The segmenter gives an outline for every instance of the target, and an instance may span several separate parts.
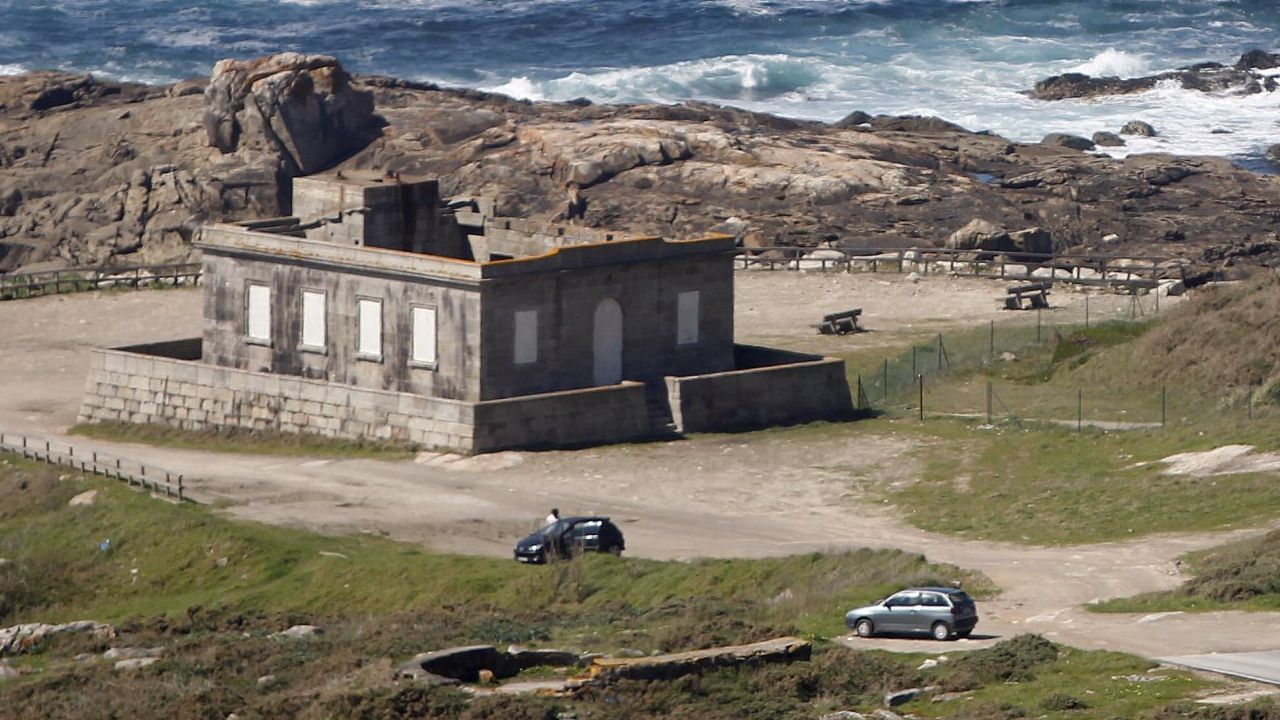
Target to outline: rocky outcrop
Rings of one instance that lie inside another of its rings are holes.
[[[588,675],[593,679],[667,680],[724,667],[809,661],[811,653],[811,643],[794,637],[785,637],[746,645],[720,647],[663,655],[634,658],[596,658],[588,669]]]
[[[353,89],[349,76],[335,57],[284,53],[246,61],[224,60],[217,63],[205,93],[204,126],[210,145],[227,154],[244,149],[280,156],[288,175],[311,174],[326,168],[364,146],[376,133],[371,92]]]
[[[943,247],[951,249],[1009,253],[1015,255],[1022,253],[1036,255],[1053,253],[1055,249],[1051,234],[1038,226],[1015,232],[1009,232],[994,223],[980,219],[974,219],[948,237]]]
[[[1093,150],[1095,147],[1095,143],[1089,139],[1079,136],[1063,133],[1050,133],[1043,138],[1041,143],[1045,145],[1053,145],[1083,151]]]
[[[1150,124],[1144,121],[1134,120],[1126,123],[1120,130],[1120,135],[1127,135],[1147,137],[1154,137],[1158,134],[1155,128]]]
[[[529,103],[498,95],[377,77],[348,77],[328,59],[291,55],[273,60],[223,64],[216,78],[136,91],[126,86],[49,110],[30,109],[37,81],[25,76],[0,79],[0,196],[0,268],[168,262],[188,257],[191,237],[204,222],[286,214],[290,174],[316,165],[439,177],[444,196],[493,198],[496,213],[552,222],[566,213],[566,185],[576,185],[587,202],[586,226],[685,239],[721,227],[750,247],[830,245],[833,249],[938,246],[970,218],[983,218],[1008,231],[1039,226],[1061,250],[1166,253],[1198,259],[1208,248],[1268,240],[1280,228],[1272,209],[1280,203],[1280,181],[1240,170],[1224,159],[1136,155],[1118,161],[1050,143],[1022,144],[932,118],[895,118],[855,113],[835,124],[790,119],[705,103],[618,106],[587,103]],[[335,129],[358,126],[362,117],[370,120],[359,140]]]
[[[1120,147],[1126,144],[1123,138],[1114,133],[1103,131],[1093,133],[1092,141],[1096,146],[1105,147]]]
[[[1260,50],[1250,50],[1232,67],[1213,62],[1202,63],[1167,72],[1137,78],[1093,77],[1080,73],[1067,73],[1050,77],[1038,82],[1025,94],[1032,98],[1046,101],[1139,93],[1147,91],[1164,81],[1176,82],[1184,89],[1211,92],[1231,91],[1246,94],[1275,91],[1279,86],[1275,78],[1256,71],[1276,67],[1279,56]]]
[[[60,624],[29,623],[0,628],[0,656],[21,654],[37,646],[49,638],[57,635],[73,633],[85,633],[100,638],[110,638],[115,636],[115,628],[105,624],[86,620]]]

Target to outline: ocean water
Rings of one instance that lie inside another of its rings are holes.
[[[1142,119],[1158,127],[1160,138],[1135,140],[1112,154],[1149,151],[1222,155],[1261,170],[1265,148],[1280,141],[1280,93],[1249,96],[1211,95],[1163,86],[1145,94],[1094,100],[1038,102],[1019,94],[1040,79],[1066,71],[1133,77],[1209,60],[1231,64],[1248,48],[1280,49],[1280,0],[546,0],[217,0],[201,3],[166,0],[0,0],[0,75],[44,67],[98,73],[119,79],[160,82],[207,74],[215,60],[289,50],[337,55],[351,70],[492,90],[523,98],[562,100],[583,97],[602,102],[706,100],[802,118],[835,120],[851,112],[937,115],[975,130],[988,129],[1017,140],[1034,141],[1049,132],[1117,131],[1127,120]]]

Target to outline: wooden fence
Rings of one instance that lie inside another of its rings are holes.
[[[1155,256],[1015,253],[1006,255],[991,252],[940,248],[861,249],[766,247],[762,248],[739,248],[735,255],[735,268],[741,270],[782,270],[828,272],[883,272],[961,275],[975,277],[1016,280],[1043,279],[1088,285],[1152,287],[1161,279],[1181,279],[1181,269],[1168,267],[1169,258]]]
[[[132,487],[138,487],[171,499],[194,502],[186,493],[183,475],[110,456],[95,451],[79,450],[70,444],[5,432],[0,432],[0,452],[11,452],[27,459],[40,461],[126,482]]]
[[[87,291],[115,287],[174,286],[199,283],[202,271],[201,262],[125,267],[94,267],[11,274],[0,274],[0,300],[20,299],[55,294]]]

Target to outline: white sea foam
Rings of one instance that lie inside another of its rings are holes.
[[[15,64],[0,64],[0,76],[7,76],[20,74],[25,72],[28,70],[21,65]]]
[[[1085,74],[1095,77],[1115,77],[1126,78],[1137,77],[1149,74],[1149,64],[1145,58],[1112,48],[1108,48],[1085,63],[1072,67],[1070,71]]]

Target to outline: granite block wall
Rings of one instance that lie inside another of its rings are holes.
[[[466,451],[474,450],[474,405],[467,402],[333,384],[294,377],[255,372],[117,350],[96,350],[92,355],[78,422],[90,423],[108,421],[164,425],[190,430],[240,428],[245,430],[308,433],[334,438],[396,441],[429,447],[448,447]]]
[[[643,385],[636,383],[475,403],[363,388],[217,366],[123,350],[97,350],[92,354],[78,422],[89,423],[110,421],[163,425],[190,430],[239,428],[247,430],[314,434],[333,438],[396,441],[427,447],[445,447],[471,453],[509,448],[570,446],[628,441],[649,436],[650,427]],[[185,350],[198,345],[198,339],[166,344]]]

